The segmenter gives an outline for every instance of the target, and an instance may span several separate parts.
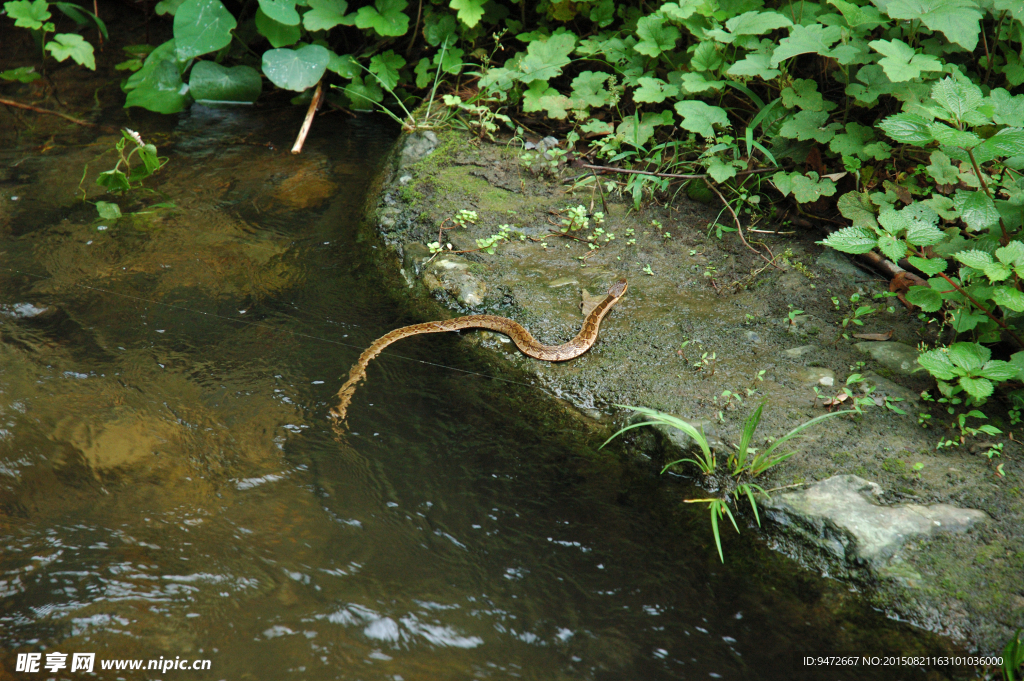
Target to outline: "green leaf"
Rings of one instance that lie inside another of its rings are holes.
[[[957,342],[948,347],[948,355],[953,364],[962,369],[968,374],[973,374],[980,370],[986,362],[988,362],[991,356],[991,352],[988,348],[977,343],[969,342]]]
[[[155,5],[154,10],[157,15],[161,15],[169,14],[173,16],[181,4],[186,0],[162,0]]]
[[[31,3],[27,0],[14,0],[4,3],[4,7],[9,17],[15,19],[15,26],[36,30],[42,29],[44,23],[51,18],[51,14],[48,10],[48,0],[35,0]]]
[[[1020,241],[1011,241],[1007,246],[996,249],[995,256],[1000,262],[1008,264],[1014,264],[1024,256],[1024,244]]]
[[[476,26],[480,21],[484,14],[484,8],[485,0],[451,0],[450,5],[451,9],[457,10],[457,19],[464,23],[467,27],[472,28]]]
[[[1024,375],[1024,351],[1020,351],[1013,354],[1010,358],[1011,365],[1017,370],[1017,377]]]
[[[365,82],[360,76],[354,76],[350,84],[344,88],[344,92],[352,101],[354,108],[367,110],[373,108],[373,105],[382,101],[384,96],[383,92],[375,79],[367,79]]]
[[[77,34],[56,34],[53,41],[47,43],[45,49],[51,53],[57,61],[63,61],[70,57],[77,63],[95,71],[95,62],[93,46]]]
[[[976,149],[976,153],[990,153],[994,157],[1004,157],[1024,155],[1024,130],[1007,128],[1004,128],[984,142]]]
[[[779,42],[779,46],[774,50],[770,64],[774,68],[783,61],[799,54],[812,53],[826,55],[831,47],[842,35],[842,29],[838,26],[824,26],[816,23],[809,26],[794,25],[788,37]]]
[[[329,30],[338,25],[351,25],[355,22],[353,17],[345,15],[348,5],[347,0],[307,0],[311,9],[302,15],[302,24],[308,31]]]
[[[933,56],[924,54],[917,54],[915,50],[901,40],[875,40],[868,44],[878,52],[885,55],[878,63],[882,66],[886,74],[892,82],[900,82],[907,81],[920,77],[922,72],[929,71],[943,71],[943,64],[939,59]]]
[[[327,69],[345,79],[350,80],[361,76],[362,70],[359,65],[351,55],[339,55],[329,51],[329,60]],[[427,62],[429,67],[429,60],[420,60]]]
[[[1012,273],[1012,269],[1005,264],[996,262],[989,265],[982,269],[989,281],[993,283],[1003,281],[1010,277]]]
[[[836,130],[843,128],[840,123],[825,124],[830,115],[825,111],[801,111],[786,120],[779,131],[779,135],[803,141],[813,139],[819,143],[824,144],[834,137]]]
[[[725,127],[729,127],[729,119],[724,109],[716,106],[711,106],[699,100],[687,100],[676,102],[674,107],[683,119],[679,126],[684,129],[701,135],[706,139],[711,139],[715,137],[713,125],[717,124]]]
[[[519,64],[519,70],[523,75],[519,77],[523,82],[530,83],[537,80],[547,81],[560,75],[563,68],[571,61],[569,56],[575,47],[576,39],[572,33],[566,32],[549,38],[545,40],[531,41],[528,46],[526,55]]]
[[[611,93],[605,88],[609,78],[615,78],[603,72],[583,71],[572,80],[572,92],[571,96],[572,108],[582,110],[591,107],[601,107],[611,104]]]
[[[993,121],[997,124],[1004,125],[1014,128],[1024,127],[1024,95],[1012,95],[1003,88],[996,88],[990,92],[989,98],[994,107]]]
[[[873,231],[861,227],[851,226],[836,231],[820,243],[845,253],[856,254],[866,253],[874,249],[877,244],[877,237]]]
[[[228,68],[211,61],[199,61],[192,69],[189,81],[189,92],[196,101],[235,102],[251,103],[256,101],[261,93],[262,83],[260,75],[254,68],[242,65]]]
[[[906,237],[907,242],[915,246],[927,246],[939,243],[945,239],[946,235],[934,225],[921,221],[916,220],[911,223],[907,230]],[[937,272],[928,272],[928,274],[934,274]],[[944,271],[944,266],[943,269],[938,271]]]
[[[327,49],[318,45],[307,45],[296,50],[286,48],[269,50],[264,53],[262,59],[263,72],[277,87],[299,92],[303,91],[316,84],[323,75],[330,60],[330,54]]]
[[[972,149],[977,146],[982,142],[981,138],[972,132],[958,130],[943,123],[936,122],[929,125],[929,131],[933,139],[941,145],[968,149]]]
[[[681,36],[680,31],[674,26],[666,25],[662,16],[656,13],[641,18],[637,23],[637,36],[641,39],[634,47],[635,51],[650,57],[657,57],[663,52],[674,50],[677,42]]]
[[[967,393],[976,399],[983,399],[993,394],[994,387],[991,381],[985,378],[973,378],[964,376],[959,379],[960,385],[964,388]]]
[[[979,231],[996,224],[1000,216],[992,199],[982,191],[966,191],[957,189],[953,199],[954,204],[962,219],[969,229],[973,231]]]
[[[908,113],[901,113],[890,116],[883,120],[879,126],[894,140],[901,143],[921,145],[932,141],[930,126],[931,122],[918,114]]]
[[[727,30],[735,35],[762,35],[777,29],[793,26],[793,22],[788,18],[776,12],[770,12],[749,11],[729,19],[726,23]]]
[[[1008,308],[1017,312],[1024,312],[1024,293],[1009,285],[997,287],[993,293],[992,299],[999,305]]]
[[[792,189],[793,195],[798,203],[811,203],[823,196],[830,196],[834,195],[836,191],[836,187],[833,181],[828,178],[820,178],[815,172],[810,172],[805,175],[799,174],[792,178]]]
[[[930,29],[944,34],[947,39],[960,45],[968,51],[972,51],[976,48],[980,32],[980,21],[982,14],[974,0],[893,0],[885,6],[884,10],[891,18],[899,20],[918,20]]]
[[[993,262],[992,257],[989,253],[977,250],[967,250],[954,253],[952,257],[963,264],[977,270],[982,270]]]
[[[96,204],[97,211],[100,218],[106,220],[116,220],[120,218],[122,214],[118,204],[104,201],[97,201]]]
[[[931,92],[932,98],[956,120],[964,120],[970,112],[976,111],[983,103],[984,97],[979,87],[968,81],[959,80],[949,76],[933,84]]]
[[[838,134],[830,141],[829,146],[830,150],[837,154],[862,157],[863,148],[874,138],[873,129],[854,122],[850,122],[845,125],[846,132]]]
[[[571,104],[570,99],[562,95],[555,89],[548,86],[544,80],[535,80],[523,94],[523,112],[546,111],[549,118],[561,120],[566,118]]]
[[[279,23],[289,26],[298,26],[300,23],[300,17],[295,8],[296,0],[258,0],[260,9],[271,19]]]
[[[903,241],[890,235],[884,235],[878,238],[878,248],[884,255],[894,262],[898,261],[906,255],[907,247]]]
[[[941,295],[936,291],[929,287],[925,286],[910,286],[905,297],[911,304],[919,306],[925,312],[935,312],[942,308],[943,300]],[[945,264],[944,260],[940,261]]]
[[[834,5],[841,13],[851,28],[856,28],[863,32],[868,32],[881,25],[887,23],[881,16],[877,9],[870,5],[860,7],[844,0],[829,0],[830,4]]]
[[[674,121],[671,110],[664,110],[658,113],[648,112],[644,113],[638,124],[636,115],[625,118],[616,129],[616,138],[625,143],[638,147],[645,145],[653,136],[656,127],[664,125],[672,125]]]
[[[721,183],[735,176],[737,172],[737,168],[730,162],[726,162],[717,156],[712,156],[707,166],[708,173],[716,182]]]
[[[780,94],[783,105],[787,108],[794,108],[798,107],[805,110],[818,111],[828,110],[835,107],[835,103],[829,102],[827,106],[822,95],[817,89],[817,83],[809,79],[795,79],[789,87],[784,88]],[[870,127],[864,129],[870,132]]]
[[[770,66],[771,57],[770,53],[750,52],[743,59],[736,62],[725,72],[729,75],[736,76],[758,77],[764,80],[770,80],[779,75],[781,71]]]
[[[926,169],[929,175],[939,184],[950,185],[959,183],[959,170],[951,164],[948,156],[940,151],[936,150],[930,154],[931,163]]]
[[[458,24],[455,18],[448,14],[429,14],[425,23],[424,36],[428,44],[435,47],[441,46],[447,41],[449,46],[454,45],[457,40],[457,34]]]
[[[98,175],[96,182],[99,185],[107,188],[108,192],[121,192],[130,190],[130,185],[126,176],[121,170],[114,170],[103,172]]]
[[[176,63],[169,59],[164,59],[151,68],[145,68],[134,75],[145,73],[145,77],[132,89],[128,93],[124,107],[138,106],[158,113],[169,114],[178,113],[186,107],[190,99]]]
[[[941,380],[951,380],[959,375],[955,367],[949,357],[946,349],[936,349],[923,353],[918,356],[918,363],[928,371],[933,376]],[[911,287],[911,291],[915,288],[923,288],[921,287]]]
[[[299,26],[289,26],[276,21],[266,15],[261,8],[257,8],[255,15],[255,24],[258,32],[266,38],[274,48],[284,47],[295,44],[301,36],[301,30]],[[306,17],[313,13],[307,12]]]
[[[20,67],[18,68],[0,71],[0,78],[9,81],[17,81],[23,83],[31,82],[40,78],[41,76],[35,72],[34,67]]]
[[[375,0],[374,5],[361,7],[357,13],[355,23],[359,29],[372,29],[382,36],[401,36],[407,33],[409,26],[409,17],[402,12],[409,3],[405,0]]]
[[[393,90],[399,81],[399,70],[406,65],[406,60],[399,55],[395,54],[393,50],[388,50],[382,54],[374,56],[370,61],[368,70],[376,76],[383,87],[388,90]]]
[[[706,41],[697,45],[690,62],[691,69],[696,72],[709,71],[714,72],[723,64],[723,57],[715,43],[711,41]]]
[[[178,62],[184,62],[197,56],[218,50],[228,45],[231,40],[231,31],[238,25],[235,19],[219,0],[186,0],[179,7],[174,16],[174,30],[176,54]]]
[[[875,215],[874,205],[867,194],[862,192],[847,192],[838,199],[837,206],[843,216],[852,221],[853,225],[857,227],[872,229],[877,229],[878,225]]]
[[[633,92],[633,98],[635,102],[646,103],[660,103],[669,97],[674,97],[679,94],[679,88],[656,78],[641,77],[638,79],[639,87]]]

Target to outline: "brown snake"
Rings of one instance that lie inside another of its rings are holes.
[[[627,288],[627,280],[621,279],[611,286],[607,295],[586,318],[580,332],[571,340],[561,345],[550,346],[539,343],[523,326],[507,318],[490,315],[471,315],[440,321],[429,322],[402,327],[392,331],[378,339],[361,354],[357,362],[351,369],[347,380],[340,389],[338,395],[340,401],[337,407],[331,408],[331,415],[340,420],[346,419],[347,410],[358,384],[365,378],[368,364],[390,344],[404,338],[420,334],[446,332],[470,328],[483,328],[507,335],[526,356],[550,362],[566,361],[582,355],[590,349],[596,341],[601,321],[625,293]]]

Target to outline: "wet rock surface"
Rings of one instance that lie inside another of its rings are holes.
[[[604,321],[598,341],[587,355],[556,365],[528,359],[498,335],[469,331],[462,338],[508,360],[510,376],[522,371],[532,383],[611,429],[630,417],[614,404],[652,407],[705,426],[719,441],[720,458],[739,439],[744,420],[762,399],[767,401],[755,446],[825,412],[823,401],[846,390],[875,403],[862,416],[830,419],[792,442],[797,454],[758,482],[765,488],[810,486],[807,491],[779,493],[773,516],[783,522],[766,523],[769,541],[814,569],[855,583],[877,607],[991,653],[1024,621],[1024,499],[1019,445],[1007,441],[1001,457],[992,460],[963,446],[935,449],[939,441],[959,438],[944,410],[934,410],[922,429],[918,416],[931,408],[919,395],[935,382],[915,365],[918,345],[940,340],[915,315],[883,297],[888,282],[815,244],[820,232],[789,237],[747,234],[760,253],[749,252],[731,233],[716,234],[718,207],[678,200],[667,207],[635,209],[631,198],[535,176],[519,162],[517,150],[446,132],[420,161],[400,151],[393,179],[380,194],[376,231],[390,250],[380,264],[402,271],[412,294],[441,303],[425,319],[476,313],[497,314],[519,321],[543,343],[558,344],[577,334],[585,316],[583,290],[598,301],[614,280],[627,277],[630,290]],[[863,522],[848,526],[819,509],[798,524],[796,510],[818,482],[831,479],[869,486],[872,501],[855,491]],[[654,475],[668,461],[691,456],[686,439],[667,432],[655,438],[636,428],[624,440],[624,451],[649,457]],[[446,252],[433,257],[427,248],[461,210],[476,212],[476,220],[441,234]],[[962,532],[935,532],[926,523],[976,518],[976,512],[990,518]],[[806,527],[834,527],[839,549],[823,551]],[[563,231],[571,208],[581,206],[591,218],[586,229]],[[984,405],[989,421],[1006,431],[1013,427],[996,403]],[[497,234],[504,225],[510,234],[490,255],[477,242]],[[871,543],[871,523],[885,523],[885,543]],[[888,342],[862,341],[853,334],[891,334]],[[676,472],[699,486],[697,470],[681,466]],[[851,322],[855,310],[867,303],[874,311]],[[738,506],[750,529],[757,530],[751,512]],[[605,212],[603,224],[592,222],[597,211]],[[431,147],[428,138],[407,145]]]

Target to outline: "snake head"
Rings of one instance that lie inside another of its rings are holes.
[[[610,287],[608,295],[613,297],[618,298],[625,294],[627,287],[627,279],[620,279]]]

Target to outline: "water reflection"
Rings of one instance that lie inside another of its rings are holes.
[[[17,651],[96,652],[99,659],[210,659],[210,672],[187,672],[196,679],[427,679],[892,678],[888,674],[794,671],[794,651],[937,652],[943,644],[873,614],[841,587],[814,579],[749,541],[727,537],[730,565],[721,567],[702,514],[680,508],[675,492],[644,467],[594,453],[596,432],[520,385],[495,383],[484,360],[466,356],[456,338],[424,337],[401,349],[413,362],[384,354],[350,414],[351,433],[338,438],[325,418],[339,381],[361,349],[386,329],[412,322],[387,297],[356,232],[364,194],[392,133],[365,119],[337,126],[298,158],[251,142],[263,138],[287,150],[274,121],[198,110],[175,133],[172,158],[155,187],[177,205],[101,226],[84,207],[62,221],[6,213],[0,269],[0,542],[0,662],[12,670]],[[19,196],[61,195],[73,182],[39,158]],[[68,149],[57,167],[75,167],[87,153]],[[455,374],[419,359],[472,372]]]

